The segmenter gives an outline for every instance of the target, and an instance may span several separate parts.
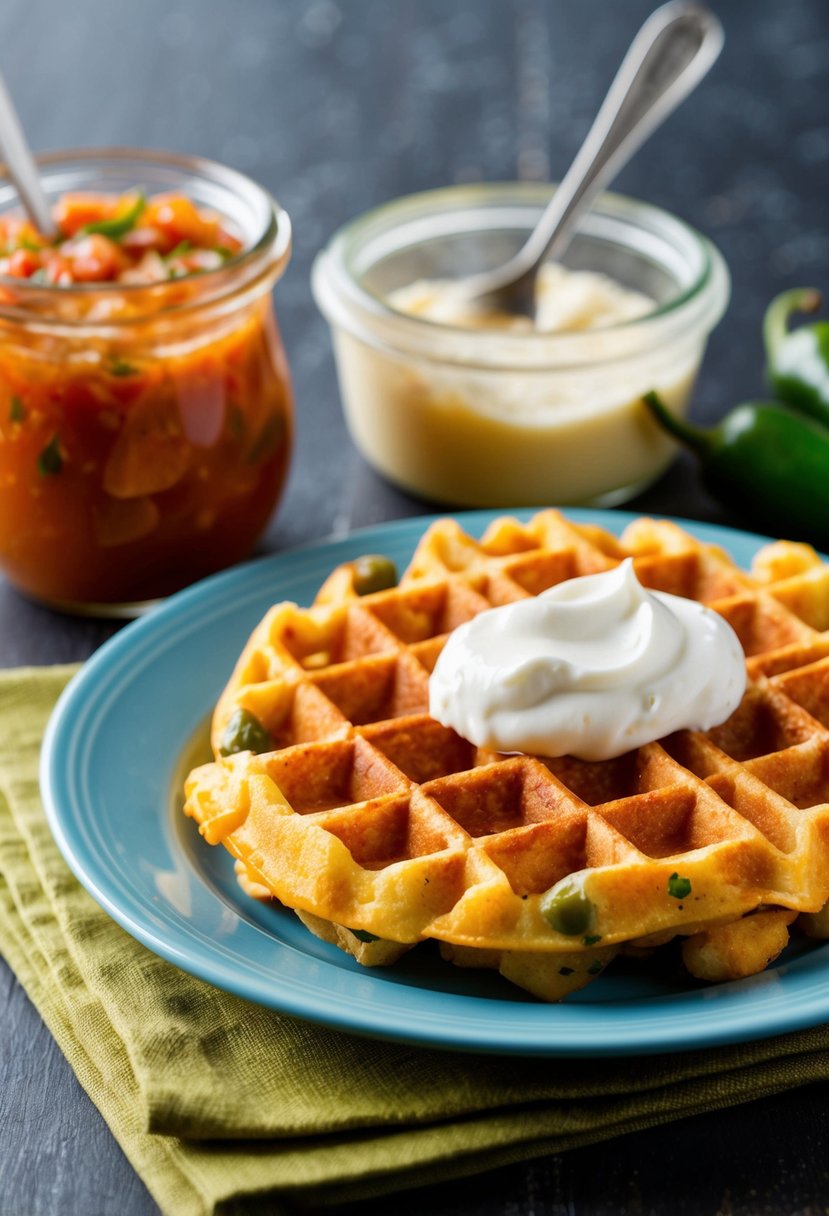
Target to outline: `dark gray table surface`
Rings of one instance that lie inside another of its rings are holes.
[[[291,213],[295,228],[294,258],[276,298],[295,383],[299,437],[288,492],[260,549],[267,553],[359,526],[433,509],[387,486],[354,451],[341,418],[327,330],[312,301],[308,280],[311,257],[337,225],[375,203],[407,192],[464,180],[555,177],[565,169],[632,33],[651,6],[649,0],[466,0],[450,5],[437,0],[141,0],[4,0],[0,10],[0,62],[35,148],[129,144],[201,153],[239,168],[265,183]],[[715,5],[727,28],[727,48],[710,78],[620,176],[616,188],[673,210],[714,238],[730,264],[734,292],[727,315],[712,338],[695,399],[696,418],[715,420],[735,401],[762,393],[760,322],[765,303],[777,290],[811,281],[829,289],[829,7],[824,0],[725,0]],[[802,1214],[829,1210],[826,1090],[816,1086],[467,1181],[358,1205],[361,1213],[570,1216],[661,1213]],[[158,1211],[12,976],[4,967],[0,977],[0,1216],[147,1216]],[[86,658],[113,630],[108,624],[65,618],[26,602],[0,580],[0,665],[41,664]],[[739,525],[702,491],[690,463],[684,459],[630,507]]]

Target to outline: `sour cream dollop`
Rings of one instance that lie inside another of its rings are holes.
[[[501,751],[556,756],[569,754],[588,760],[606,760],[680,729],[706,730],[724,721],[738,707],[746,686],[745,658],[738,638],[725,619],[696,601],[642,587],[630,559],[607,572],[566,581],[537,596],[483,612],[455,630],[442,650],[430,681],[430,715],[478,746]]]

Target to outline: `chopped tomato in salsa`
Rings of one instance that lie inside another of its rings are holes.
[[[258,274],[259,290],[251,293],[242,262],[235,270],[230,257],[243,247],[219,217],[201,210],[182,195],[113,197],[74,194],[63,197],[54,210],[61,237],[50,245],[25,221],[0,217],[0,274],[58,285],[100,283],[100,292],[16,292],[8,280],[0,292],[0,308],[11,302],[0,347],[0,566],[13,583],[35,597],[57,604],[117,603],[159,596],[244,557],[261,534],[283,486],[291,449],[292,407],[288,371],[269,293],[274,277]],[[226,284],[196,274],[226,264]],[[119,292],[118,283],[150,284],[146,291]],[[32,305],[30,326],[24,294],[46,298]],[[49,325],[66,317],[80,325]]]
[[[242,244],[219,215],[199,208],[183,194],[166,194],[147,197],[139,191],[124,196],[74,193],[61,196],[52,213],[59,233],[53,240],[44,236],[26,219],[14,216],[0,217],[0,275],[60,286],[94,282],[153,283],[218,268],[242,249]]]

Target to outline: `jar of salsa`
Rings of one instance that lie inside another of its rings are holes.
[[[272,289],[290,257],[290,220],[266,191],[239,173],[197,158],[127,150],[51,154],[38,160],[58,231],[47,238],[24,221],[13,186],[0,183],[0,568],[23,593],[62,609],[109,615],[134,615],[150,602],[247,556],[266,526],[286,479],[292,436],[292,404],[288,369],[273,310]]]

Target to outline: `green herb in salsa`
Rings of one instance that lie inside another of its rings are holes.
[[[96,234],[105,236],[112,240],[119,240],[133,229],[147,204],[146,196],[141,192],[137,197],[133,205],[125,212],[119,216],[92,222],[83,226],[79,233],[84,236]]]
[[[136,374],[138,369],[126,360],[120,358],[116,358],[110,363],[109,368],[110,373],[117,377],[126,377]]]
[[[38,472],[44,477],[57,475],[61,472],[63,465],[63,459],[60,449],[59,437],[56,433],[38,456]]]

